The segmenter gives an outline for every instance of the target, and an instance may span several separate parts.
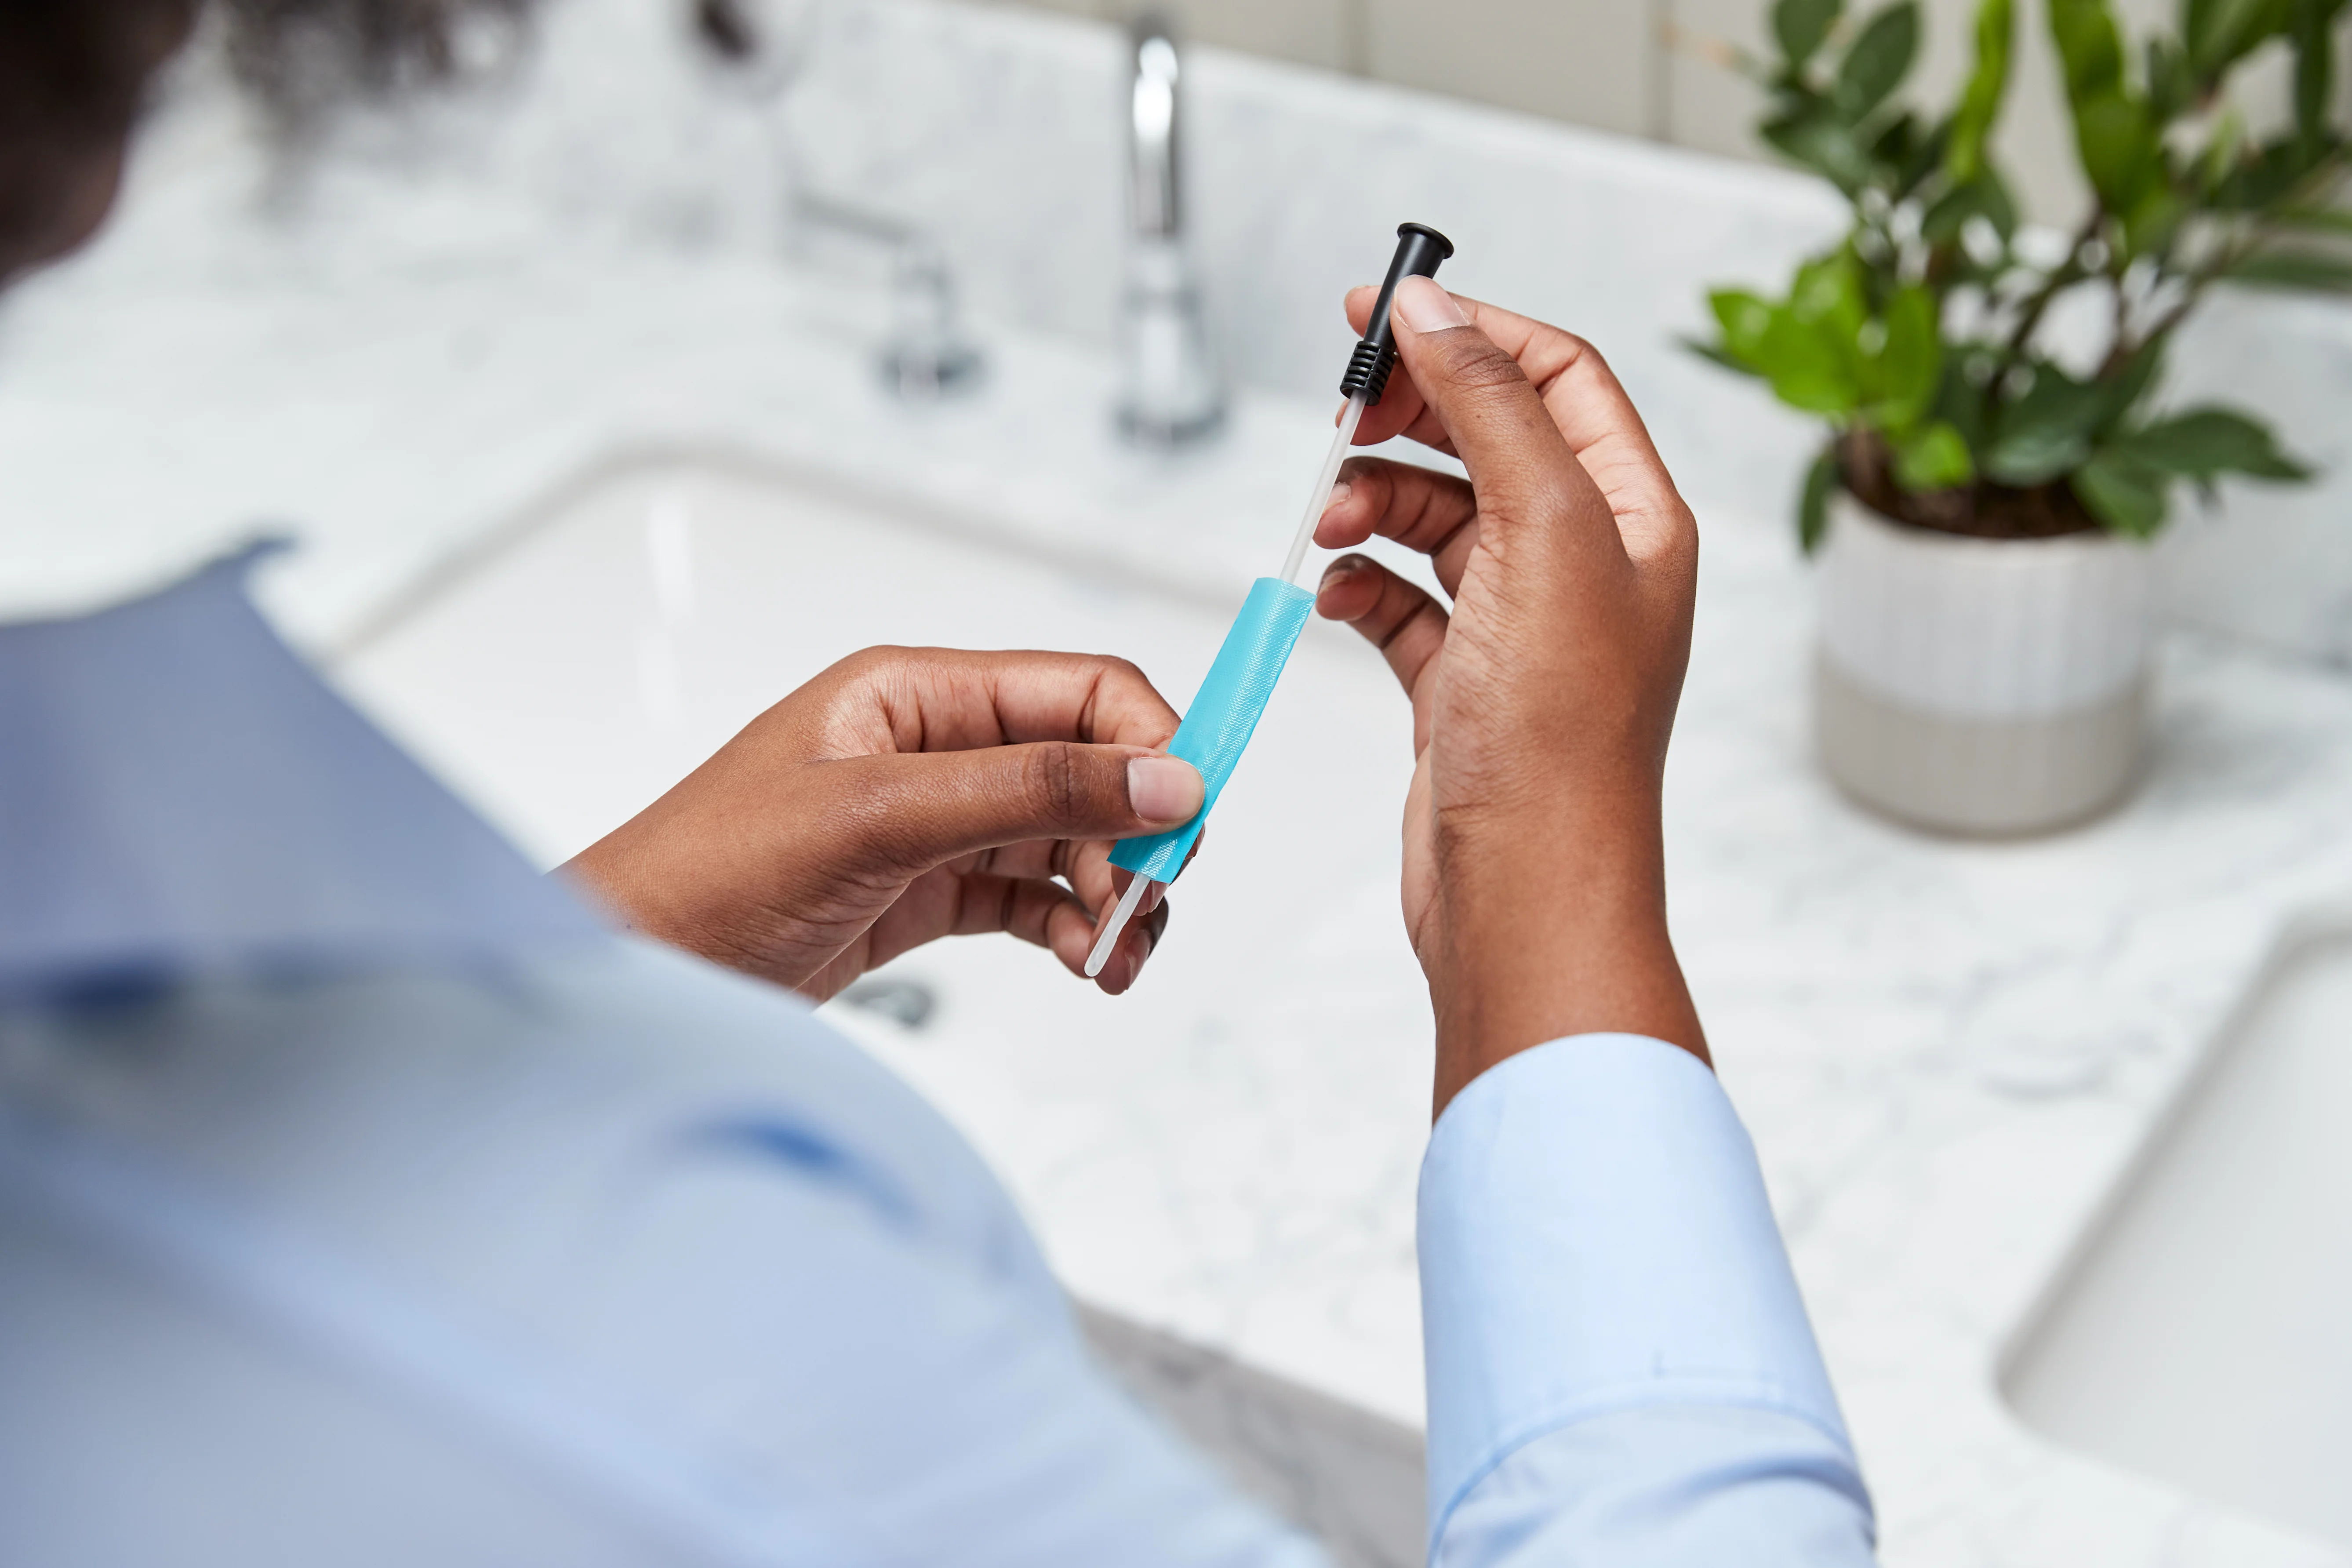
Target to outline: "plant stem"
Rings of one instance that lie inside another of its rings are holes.
[[[2113,300],[2110,349],[2094,380],[2102,379],[2129,358],[2126,349],[2129,339],[2130,315],[2128,299],[2125,289],[2123,270],[2117,270],[2110,278]]]
[[[2058,293],[2088,277],[2078,260],[2083,248],[2097,237],[2106,216],[2103,205],[2096,205],[2071,245],[2065,259],[2050,274],[2032,299],[2012,331],[2002,355],[2002,369],[2011,368],[2021,358],[2044,313]]]
[[[2081,268],[2080,253],[2098,234],[2106,216],[2103,204],[2096,203],[2062,262],[2053,269],[2029,301],[2011,332],[1984,388],[1982,416],[1987,430],[1992,426],[1999,405],[2002,383],[2026,354],[2033,334],[2053,300],[2060,292],[2090,276]]]

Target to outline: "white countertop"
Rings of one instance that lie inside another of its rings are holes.
[[[1908,1565],[2307,1564],[2345,1559],[2042,1443],[2007,1413],[1993,1384],[1998,1354],[2286,921],[2352,889],[2352,684],[2314,669],[2182,635],[2164,653],[2154,775],[2126,809],[2085,831],[2042,843],[1969,847],[1916,838],[1843,805],[1809,763],[1802,698],[1811,616],[1777,494],[1751,512],[1708,512],[1696,644],[1667,787],[1672,917],[1724,1079],[1750,1126],[1881,1510],[1887,1561]],[[572,237],[466,189],[407,183],[396,168],[327,179],[294,217],[258,216],[230,111],[203,100],[170,118],[142,160],[122,219],[93,253],[19,289],[0,312],[0,610],[85,604],[171,573],[264,521],[291,527],[307,548],[268,588],[271,608],[299,641],[331,651],[431,568],[587,468],[623,450],[719,447],[765,455],[961,513],[984,527],[1226,593],[1255,571],[1293,515],[1328,418],[1318,402],[1247,395],[1224,445],[1184,462],[1125,453],[1108,436],[1109,366],[1091,353],[979,323],[995,374],[973,401],[915,411],[885,398],[866,368],[880,307],[863,286],[792,270],[747,248]],[[1234,1033],[1134,1080],[1121,1138],[1033,1138],[1019,1085],[892,1048],[1002,1165],[1076,1288],[1116,1307],[1398,1415],[1419,1415],[1410,1199],[1425,1114],[1425,1058],[1391,1050],[1345,1083],[1346,1016],[1300,997],[1237,999]],[[1310,921],[1307,941],[1401,953],[1393,901],[1373,892]],[[1412,1021],[1418,977],[1389,965],[1357,1000]],[[1283,1061],[1252,1049],[1255,1019],[1323,1044]],[[1123,1239],[1105,1194],[1157,1193]],[[1052,1114],[1123,1085],[1100,1071]],[[1685,467],[1695,494],[1733,487]]]

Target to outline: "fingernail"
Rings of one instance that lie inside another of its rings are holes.
[[[1324,510],[1326,514],[1348,501],[1352,494],[1352,483],[1343,480],[1335,484],[1328,499]]]
[[[1431,279],[1414,275],[1401,280],[1393,299],[1393,314],[1415,333],[1434,332],[1468,325],[1470,321],[1452,295]]]
[[[1192,765],[1179,758],[1159,754],[1131,757],[1127,772],[1131,807],[1139,816],[1150,821],[1175,824],[1190,820],[1201,808],[1204,792],[1201,776]]]
[[[1129,964],[1126,980],[1122,990],[1131,987],[1137,981],[1153,948],[1153,943],[1149,931],[1139,932],[1136,953]]]

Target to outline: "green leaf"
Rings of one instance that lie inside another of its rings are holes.
[[[2013,237],[2020,221],[2017,208],[2005,183],[1995,169],[1988,163],[1978,184],[1981,195],[1983,213],[2005,243]]]
[[[1846,53],[1840,66],[1831,97],[1838,110],[1850,123],[1861,121],[1879,106],[1907,74],[1917,48],[1919,26],[1916,0],[1899,0],[1873,17]]]
[[[1747,375],[1761,377],[1762,372],[1754,365],[1735,357],[1719,345],[1698,338],[1685,335],[1679,338],[1680,346],[1722,367]]]
[[[2284,454],[2271,428],[2243,415],[2221,407],[2201,407],[2155,422],[2114,445],[2137,461],[2166,473],[2209,480],[2221,473],[2231,472],[2284,481],[2307,479],[2313,470]]]
[[[1797,521],[1801,548],[1808,556],[1815,551],[1826,531],[1830,497],[1840,481],[1839,467],[1833,447],[1822,450],[1809,468],[1801,489]]]
[[[1982,345],[1963,345],[1945,354],[1945,366],[1932,410],[1933,416],[1950,425],[1960,433],[1973,455],[1983,447],[1986,414],[1981,379],[1971,374],[1970,359],[1990,354]]]
[[[2124,247],[2126,257],[2137,257],[2160,251],[2169,244],[2189,213],[2184,204],[2161,184],[2156,184],[2146,189],[2124,217]]]
[[[2121,34],[2105,0],[2048,0],[2051,30],[2060,55],[2079,155],[2089,182],[2111,212],[2126,214],[2162,174],[2161,121],[2149,111],[2147,101],[2134,95],[2125,79]]]
[[[2076,105],[2101,98],[2120,95],[2124,89],[2123,58],[2119,29],[2105,0],[2048,0],[2050,27],[2062,61],[2068,100]],[[2193,8],[2200,0],[2189,0]]]
[[[2145,89],[2151,111],[2159,121],[2168,121],[2194,107],[2200,93],[2185,50],[2177,38],[2161,34],[2149,37],[2146,46]]]
[[[1869,182],[1874,172],[1869,155],[1856,140],[1850,126],[1822,110],[1808,110],[1797,114],[1773,119],[1759,127],[1761,138],[1789,159],[1823,176],[1850,196],[1859,193]]]
[[[2183,40],[2192,69],[2201,78],[2210,79],[2287,25],[2289,6],[2281,0],[2189,0],[2184,8]]]
[[[2284,30],[2288,34],[2294,58],[2294,102],[2299,140],[2307,147],[2318,148],[2328,137],[2326,110],[2333,98],[2335,51],[2332,28],[2345,0],[2291,0]]]
[[[1898,484],[1906,490],[1919,492],[1945,489],[1970,482],[1976,477],[1974,465],[1966,441],[1958,430],[1948,422],[1937,420],[1921,425],[1896,445],[1895,475]]]
[[[1920,237],[1932,246],[1945,245],[1958,238],[1968,219],[1977,215],[1979,205],[1979,193],[1973,184],[1951,187],[1927,207],[1921,219]]]
[[[1927,288],[1914,285],[1899,289],[1890,301],[1885,316],[1885,340],[1874,363],[1881,407],[1875,411],[1879,421],[1888,429],[1906,429],[1917,422],[1934,397],[1941,379],[1942,361],[1938,307],[1935,297]]]
[[[2027,393],[2002,411],[1983,461],[1983,471],[1999,481],[2021,487],[2044,483],[2075,468],[2091,455],[2093,435],[2107,412],[2110,389],[2095,383],[2078,383],[2046,363],[2037,367],[2033,382]]]
[[[1709,293],[1708,303],[1722,331],[1721,349],[1726,356],[1747,368],[1756,368],[1764,336],[1772,315],[1773,306],[1750,291],[1725,289]]]
[[[1930,245],[1942,246],[1958,237],[1969,218],[1983,216],[2005,241],[2014,235],[2018,216],[2009,193],[1990,165],[1983,165],[1976,182],[1950,188],[1922,215],[1921,235]]]
[[[1791,406],[1812,413],[1832,416],[1850,415],[1860,403],[1861,392],[1854,371],[1852,341],[1826,322],[1804,321],[1788,309],[1775,310],[1759,345],[1758,363],[1769,379],[1776,396]]]
[[[1866,316],[1862,270],[1851,252],[1843,248],[1800,265],[1787,306],[1801,321],[1832,323],[1849,342],[1857,338]]]
[[[1843,0],[1778,0],[1771,11],[1771,28],[1792,71],[1806,65],[1824,43],[1843,10]]]
[[[2298,251],[2266,251],[2242,261],[2222,275],[2231,281],[2248,286],[2339,293],[2352,292],[2352,260],[2335,256]]]
[[[1725,334],[1726,349],[1769,379],[1777,396],[1796,408],[1836,417],[1851,416],[1864,398],[1859,341],[1866,319],[1861,268],[1851,253],[1843,248],[1800,266],[1786,302],[1775,306],[1738,290],[1721,290],[1709,298]]]
[[[2051,426],[2034,426],[2005,433],[1994,441],[1984,456],[1983,471],[1990,477],[2006,485],[2027,487],[2042,484],[2078,468],[2092,454],[2090,438],[2081,432]]]
[[[2201,39],[2211,32],[2213,26],[2212,14],[2217,0],[2182,0],[2179,9],[2179,29],[2185,42]]]
[[[2162,171],[2160,129],[2144,102],[2117,90],[2074,100],[2074,115],[2078,152],[2086,178],[2112,213],[2129,213]]]
[[[2271,221],[2282,226],[2305,229],[2323,233],[2352,236],[2352,210],[2319,206],[2284,208],[2269,215]]]
[[[1958,187],[1975,182],[1984,164],[1984,147],[1995,122],[2008,80],[2013,37],[2013,0],[1980,0],[1975,25],[1976,64],[1952,120],[1952,132],[1945,152],[1944,167],[1948,179]]]
[[[2143,344],[2114,374],[2099,382],[2104,405],[2091,433],[2095,441],[2104,440],[2116,425],[2124,420],[2155,384],[2161,369],[2166,344],[2161,337]]]
[[[2089,511],[2112,531],[2138,540],[2152,537],[2160,528],[2168,512],[2171,477],[2121,451],[2103,450],[2094,455],[2069,477],[2072,489]]]
[[[2243,158],[2213,191],[2210,203],[2218,209],[2254,213],[2273,206],[2296,187],[2311,166],[2311,154],[2295,135],[2288,134],[2261,146],[2251,157]]]
[[[1941,126],[1923,135],[1916,117],[1906,110],[1887,119],[1867,151],[1874,163],[1887,175],[1891,196],[1899,201],[1938,167],[1943,133]]]

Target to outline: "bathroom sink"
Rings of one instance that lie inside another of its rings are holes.
[[[1072,561],[810,475],[718,458],[635,460],[586,478],[378,616],[333,657],[338,682],[541,862],[557,864],[651,801],[770,704],[847,653],[885,643],[984,648],[1040,647],[1116,653],[1138,662],[1180,709],[1213,653],[1246,584],[1224,599],[1112,567]],[[1275,803],[1307,793],[1318,814],[1362,815],[1393,837],[1393,802],[1364,806],[1367,777],[1403,778],[1406,730],[1401,700],[1381,663],[1335,628],[1311,625],[1237,785],[1237,808],[1218,817],[1217,838],[1248,841],[1258,824],[1301,823]]]
[[[2002,1386],[2014,1409],[2044,1436],[2186,1490],[2352,1549],[2352,927],[2309,930],[2286,942],[2008,1358]]]

